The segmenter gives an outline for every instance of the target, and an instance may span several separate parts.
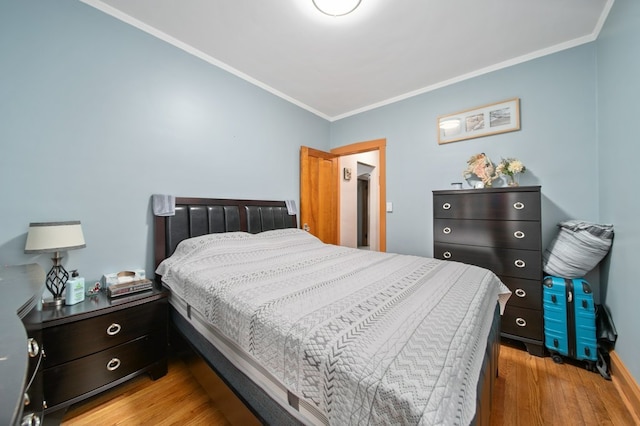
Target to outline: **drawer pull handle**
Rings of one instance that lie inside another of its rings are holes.
[[[28,342],[28,353],[29,357],[33,358],[37,356],[40,352],[40,350],[39,345],[35,339],[29,337]]]
[[[28,413],[23,416],[21,422],[21,426],[39,426],[41,425],[41,421],[39,416],[35,413]]]
[[[522,298],[526,297],[526,293],[523,289],[519,288],[515,290],[515,295],[521,298]]]
[[[442,206],[443,209],[445,210],[449,210],[451,207],[450,203],[444,203]]]
[[[515,321],[518,326],[522,327],[526,327],[526,320],[522,318],[518,317]]]
[[[107,363],[106,367],[108,371],[113,371],[117,369],[121,365],[121,361],[117,358],[113,358]]]
[[[447,251],[443,253],[443,257],[446,259],[447,259],[451,258],[452,254],[448,251]]]
[[[113,336],[119,333],[121,329],[121,325],[117,323],[112,323],[107,329],[106,331],[108,335]]]
[[[446,227],[443,229],[443,233],[445,234],[449,234],[451,233],[451,229],[450,227]]]
[[[524,238],[525,237],[525,233],[521,231],[515,231],[513,235],[514,235],[515,238],[520,239]]]
[[[519,259],[517,259],[516,261],[515,259],[514,265],[518,268],[523,268],[527,265],[526,264],[523,260]]]
[[[517,202],[513,204],[513,206],[516,210],[520,210],[524,209],[525,205],[525,204],[521,202]]]

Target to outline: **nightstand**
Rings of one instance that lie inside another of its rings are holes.
[[[92,296],[87,296],[83,302],[69,306],[45,308],[41,309],[43,344],[45,353],[43,379],[44,385],[45,415],[52,412],[65,412],[69,406],[120,384],[140,374],[148,373],[154,381],[167,373],[168,300],[166,291],[154,289],[142,293],[110,299],[102,292]]]

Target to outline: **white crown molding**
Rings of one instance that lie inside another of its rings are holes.
[[[333,122],[417,96],[429,92],[495,71],[509,67],[591,42],[597,39],[615,0],[608,0],[596,25],[593,32],[589,35],[572,40],[515,58],[419,89],[335,116],[329,116],[287,95],[252,77],[157,29],[99,0],[80,0],[84,3],[154,36],[242,79],[328,121]]]
[[[106,4],[99,0],[80,0],[80,1],[101,11],[117,19],[141,30],[178,48],[234,75],[260,88],[318,116],[326,120],[331,121],[330,117],[295,99],[246,74],[234,68],[223,62],[218,60],[191,46],[125,13]]]

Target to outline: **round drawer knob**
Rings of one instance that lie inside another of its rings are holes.
[[[526,293],[523,289],[520,288],[516,289],[515,292],[514,292],[516,296],[522,298],[526,297]]]
[[[517,317],[515,321],[517,325],[521,327],[525,327],[526,325],[526,320],[520,317]]]
[[[523,260],[519,259],[517,259],[516,261],[515,259],[514,265],[518,268],[523,268],[527,265],[526,264]]]
[[[121,361],[117,358],[113,358],[107,363],[106,367],[108,371],[113,371],[117,369],[121,365]]]
[[[524,209],[525,205],[525,204],[521,202],[517,202],[513,204],[513,206],[516,210],[520,210]]]
[[[442,206],[443,209],[445,210],[449,210],[451,207],[450,203],[444,203]]]
[[[39,354],[40,350],[39,345],[35,339],[29,337],[28,342],[28,353],[29,357],[33,358],[37,356]]]
[[[449,234],[451,233],[451,229],[450,227],[446,227],[443,229],[443,233],[445,234]]]
[[[447,251],[443,253],[443,257],[446,259],[448,259],[452,257],[452,254],[448,251]]]
[[[515,238],[520,239],[524,238],[525,237],[525,233],[521,231],[515,231],[513,235],[514,235]]]
[[[121,329],[121,325],[117,323],[113,323],[106,329],[106,333],[111,336],[113,336],[119,333]]]

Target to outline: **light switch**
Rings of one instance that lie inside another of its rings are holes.
[[[392,202],[387,202],[386,205],[386,212],[391,212],[393,211],[393,207]]]

